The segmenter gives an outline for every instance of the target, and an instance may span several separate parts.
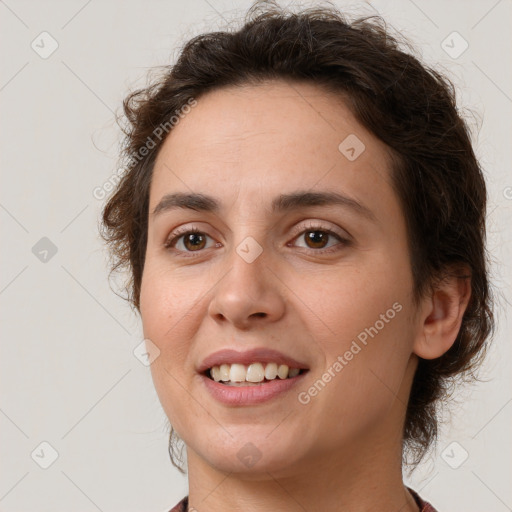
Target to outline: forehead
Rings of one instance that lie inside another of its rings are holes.
[[[209,193],[218,196],[236,195],[240,200],[253,199],[252,204],[256,207],[255,199],[278,189],[282,192],[298,189],[336,189],[357,199],[374,195],[384,199],[386,195],[385,187],[390,200],[395,200],[390,183],[388,150],[385,145],[369,132],[358,122],[341,98],[313,84],[277,81],[256,85],[221,88],[201,96],[194,107],[180,121],[169,134],[161,148],[155,164],[150,197],[150,208],[154,208],[162,195],[173,191]]]

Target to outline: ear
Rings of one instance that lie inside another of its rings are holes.
[[[438,282],[431,293],[423,299],[420,307],[419,324],[419,330],[413,346],[413,352],[418,356],[424,359],[434,359],[440,357],[449,350],[455,341],[459,332],[463,316],[469,302],[471,294],[471,280],[469,268],[464,266],[465,272],[458,275],[451,273]]]

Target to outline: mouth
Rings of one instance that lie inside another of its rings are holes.
[[[309,369],[303,368],[294,368],[290,369],[286,366],[278,368],[279,375],[273,376],[276,370],[272,363],[265,365],[271,368],[264,367],[266,375],[261,374],[263,365],[256,363],[249,365],[256,369],[251,370],[244,365],[235,363],[231,365],[226,364],[209,368],[198,374],[207,392],[219,403],[230,407],[253,406],[275,401],[279,397],[290,400],[290,394],[305,379]]]
[[[223,365],[206,369],[201,374],[210,380],[222,385],[234,387],[260,386],[274,381],[285,380],[291,380],[301,376],[309,371],[309,369],[303,368],[290,368],[285,365],[272,365],[272,363],[265,365],[259,365],[263,368],[258,367],[258,362],[249,366],[240,364],[236,365]],[[238,377],[233,377],[233,373],[238,374]]]
[[[275,399],[279,396],[284,397],[303,381],[310,369],[307,364],[279,351],[265,347],[258,347],[241,352],[237,350],[227,348],[206,356],[196,369],[197,373],[206,389],[215,400],[225,405],[234,407],[255,405]]]

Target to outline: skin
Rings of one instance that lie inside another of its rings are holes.
[[[190,506],[202,512],[348,510],[355,511],[415,511],[419,510],[403,484],[401,463],[402,431],[406,406],[418,357],[435,358],[447,351],[455,340],[470,293],[467,281],[447,280],[416,306],[412,299],[413,285],[404,215],[391,184],[388,148],[360,125],[340,98],[312,84],[278,81],[257,85],[220,89],[204,95],[164,141],[156,162],[150,192],[147,252],[141,287],[140,308],[145,336],[161,350],[151,367],[154,384],[167,417],[187,447]],[[277,349],[308,365],[310,370],[302,386],[261,405],[234,407],[219,403],[208,393],[195,369],[206,356],[223,348],[246,349],[263,346]],[[273,197],[298,190],[335,191],[353,198],[371,210],[374,221],[344,206],[314,206],[272,215],[269,208]],[[298,392],[308,390],[365,329],[373,325],[397,302],[403,307],[308,404],[299,403]],[[178,192],[214,195],[223,207],[217,213],[180,209],[151,214],[164,195]],[[339,143],[353,133],[365,144],[365,150],[352,162],[338,150]],[[178,226],[199,228],[203,238],[194,246],[182,236],[172,248],[164,245]],[[256,239],[263,252],[249,264],[235,250],[247,236]],[[347,245],[332,235],[316,245],[306,237],[311,223],[349,240]],[[251,468],[243,464],[236,454],[250,441],[262,456]]]

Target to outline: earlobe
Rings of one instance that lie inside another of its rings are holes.
[[[418,356],[424,359],[434,359],[440,357],[449,350],[455,341],[459,332],[464,314],[471,296],[471,278],[467,275],[462,277],[451,275],[441,281],[429,296],[425,298],[423,302],[422,313],[419,319],[418,332],[412,351]]]

